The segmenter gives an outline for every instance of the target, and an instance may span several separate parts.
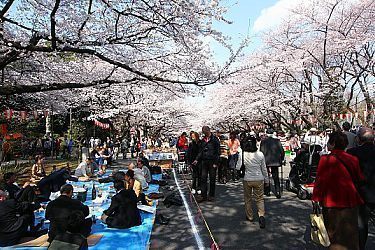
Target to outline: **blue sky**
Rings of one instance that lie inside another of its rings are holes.
[[[221,2],[223,6],[228,6],[229,9],[225,16],[227,20],[232,21],[232,24],[228,24],[221,22],[214,23],[214,28],[224,33],[232,38],[232,43],[237,49],[242,40],[245,38],[248,33],[251,38],[251,42],[248,47],[244,51],[245,54],[249,53],[259,46],[261,42],[259,38],[259,33],[256,27],[254,28],[255,21],[261,17],[262,13],[266,15],[265,10],[275,5],[279,1],[275,0],[225,0]],[[227,50],[216,43],[211,43],[215,59],[220,63],[224,63],[227,58],[228,58],[229,54]],[[281,2],[286,1],[282,0]]]

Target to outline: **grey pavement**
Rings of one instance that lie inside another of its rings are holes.
[[[246,221],[244,207],[242,181],[237,182],[217,185],[216,196],[215,202],[208,202],[200,204],[201,209],[212,233],[216,241],[219,245],[221,249],[321,249],[310,242],[309,227],[309,215],[311,211],[311,201],[298,199],[295,193],[284,191],[281,199],[276,199],[276,196],[265,197],[266,215],[266,229],[260,229],[257,221],[253,222]],[[151,249],[198,249],[197,245],[187,218],[185,207],[176,207],[166,208],[162,204],[158,206],[158,211],[171,218],[169,225],[155,225],[151,237]],[[187,187],[190,181],[183,181],[181,176],[179,176],[179,182],[183,189],[184,194],[188,201],[188,204],[194,215],[194,219],[199,229],[199,233],[206,249],[209,249],[212,242],[209,236],[208,230],[204,226],[202,218],[199,216],[198,209],[192,200]],[[366,249],[375,249],[375,229],[372,224],[370,228],[370,233]]]

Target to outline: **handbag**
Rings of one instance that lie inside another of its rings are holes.
[[[311,235],[311,239],[314,243],[327,247],[331,244],[328,233],[325,226],[324,221],[323,215],[318,207],[312,214],[310,214]]]

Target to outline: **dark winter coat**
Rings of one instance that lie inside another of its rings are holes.
[[[268,137],[260,143],[260,151],[264,154],[265,158],[266,166],[281,166],[285,156],[283,147],[282,146],[280,140],[276,139],[272,137]]]

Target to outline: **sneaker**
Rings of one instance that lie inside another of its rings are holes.
[[[276,194],[276,198],[279,199],[281,198],[281,196],[280,192],[277,192]]]
[[[260,228],[265,228],[265,220],[264,216],[260,216],[259,218],[259,222]]]
[[[197,190],[197,194],[200,195],[201,195],[201,190]]]
[[[194,189],[193,188],[191,192],[194,196],[196,194],[196,190]]]

